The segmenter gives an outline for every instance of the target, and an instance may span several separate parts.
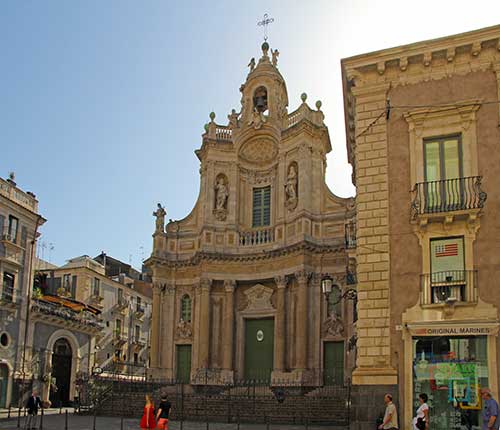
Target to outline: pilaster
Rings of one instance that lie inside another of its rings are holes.
[[[202,278],[200,282],[201,297],[200,298],[200,327],[199,350],[199,362],[198,364],[199,368],[208,368],[209,364],[210,326],[210,293],[212,282],[210,279]]]
[[[223,369],[232,371],[233,369],[234,334],[234,295],[236,284],[235,280],[224,280],[225,300],[224,325],[223,331],[224,329],[223,364]]]
[[[308,304],[308,291],[307,289],[310,273],[304,270],[302,270],[295,273],[295,277],[298,283],[296,314],[296,369],[303,370],[307,368],[307,344],[308,322],[307,314]]]
[[[286,338],[286,327],[285,323],[286,319],[286,309],[285,296],[287,284],[287,280],[285,276],[277,276],[275,279],[277,290],[277,299],[276,303],[277,313],[276,317],[275,340],[276,344],[274,366],[276,371],[285,371]]]

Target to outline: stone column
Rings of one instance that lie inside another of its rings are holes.
[[[295,276],[298,282],[297,302],[296,309],[296,367],[299,369],[307,369],[307,344],[308,322],[308,309],[307,304],[308,292],[307,287],[310,274],[303,270],[295,273]]]
[[[152,319],[151,336],[151,351],[150,355],[151,363],[151,368],[159,368],[159,338],[160,316],[160,300],[161,284],[158,282],[154,282],[153,285]]]
[[[209,368],[209,356],[210,334],[210,291],[212,280],[208,279],[201,279],[200,282],[201,293],[200,314],[200,327],[199,350],[199,368]]]
[[[223,359],[223,369],[228,370],[233,370],[233,354],[234,346],[233,342],[234,334],[234,294],[236,283],[233,279],[224,281],[225,297],[225,308],[223,321],[224,321],[223,328],[224,332]]]
[[[274,363],[275,370],[281,371],[285,371],[286,332],[286,308],[285,297],[287,282],[286,276],[276,276],[275,280],[277,288],[277,298],[276,307],[277,309],[275,334],[276,348],[275,365]]]
[[[169,378],[173,377],[173,366],[174,344],[175,306],[175,286],[168,283],[164,290],[161,311],[162,315],[161,322],[161,331],[159,340],[160,345],[160,366],[162,369],[162,376]]]

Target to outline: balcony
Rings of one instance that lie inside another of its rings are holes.
[[[119,330],[115,330],[112,343],[115,347],[120,347],[127,343],[127,336],[124,334]]]
[[[139,336],[134,336],[134,338],[132,340],[132,344],[135,349],[139,350],[143,349],[146,345],[146,340],[143,338]]]
[[[477,302],[477,270],[453,270],[421,275],[421,305],[447,304],[464,303],[473,303]]]
[[[88,301],[89,305],[102,309],[104,307],[102,302],[103,302],[104,299],[100,293],[98,294],[93,294],[93,295],[89,297]]]
[[[268,244],[274,242],[274,229],[272,226],[271,228],[257,229],[244,232],[239,232],[239,242],[240,246],[255,246]]]
[[[451,216],[456,216],[463,215],[476,217],[478,212],[482,209],[487,198],[487,194],[481,189],[482,176],[467,177],[417,183],[412,191],[413,195],[413,200],[411,206],[412,220],[444,217],[446,214],[452,212]]]
[[[0,294],[0,303],[3,309],[7,309],[14,310],[16,309],[20,302],[19,298],[15,298],[14,291],[12,287],[3,286],[2,290]]]
[[[124,310],[127,309],[127,308],[129,304],[128,300],[127,300],[122,297],[118,297],[117,302],[115,303],[111,309],[112,312],[119,312],[123,313]]]
[[[136,304],[134,311],[134,317],[139,320],[143,318],[145,311],[145,307],[139,304]]]

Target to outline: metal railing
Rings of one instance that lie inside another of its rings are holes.
[[[1,292],[0,298],[2,302],[7,303],[14,303],[14,289],[11,287],[4,285]]]
[[[411,206],[413,218],[422,214],[439,213],[483,208],[488,195],[481,188],[482,176],[467,177],[417,183],[412,191],[414,196]]]
[[[346,248],[350,249],[356,247],[356,223],[355,221],[351,221],[346,224],[345,225],[345,244]]]
[[[477,302],[477,270],[453,270],[451,271],[444,271],[421,275],[421,304],[425,305],[443,303],[453,304],[456,302]]]
[[[102,329],[103,325],[102,321],[89,312],[76,312],[65,306],[38,299],[32,299],[31,311],[51,316],[89,326],[96,328]]]

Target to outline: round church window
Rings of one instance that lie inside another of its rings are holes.
[[[256,334],[256,338],[258,342],[260,342],[264,340],[264,332],[262,330],[258,330]]]
[[[3,347],[7,347],[9,343],[9,338],[7,334],[6,333],[2,333],[0,336],[0,343]]]

